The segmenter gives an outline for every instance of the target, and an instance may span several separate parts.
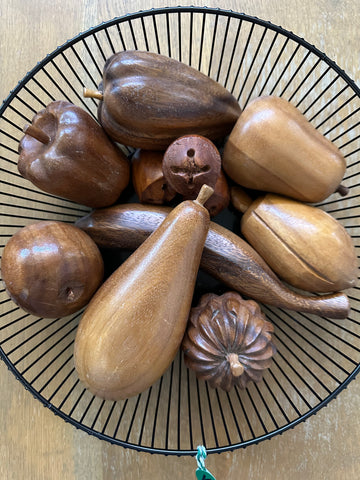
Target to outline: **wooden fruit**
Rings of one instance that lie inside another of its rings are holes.
[[[98,110],[99,121],[111,138],[120,143],[138,148],[162,150],[178,137],[188,134],[200,134],[213,140],[225,137],[231,130],[241,112],[238,102],[222,85],[195,69],[174,59],[151,52],[133,50],[116,53],[106,61],[103,72],[103,79],[98,92],[86,89],[83,94],[87,97],[95,97],[101,100]]]
[[[343,293],[338,293],[320,296],[313,296],[303,295],[287,287],[252,247],[239,236],[227,229],[211,221],[201,260],[201,268],[228,287],[257,301],[282,308],[334,318],[346,318],[350,310],[349,298]],[[76,222],[76,226],[83,229],[100,246],[104,248],[120,248],[134,250],[143,243],[146,239],[161,223],[171,211],[169,207],[135,204],[120,204],[112,207],[96,210]]]
[[[141,203],[158,204],[163,204],[169,202],[175,197],[176,193],[165,180],[162,168],[162,164],[164,152],[160,151],[137,149],[133,155],[131,164],[132,176],[132,183],[135,191]]]
[[[215,145],[208,139],[202,136],[190,134],[177,139],[169,145],[165,152],[162,165],[164,176],[170,186],[177,192],[189,199],[194,199],[198,194],[202,185],[206,184],[214,188],[221,172],[221,157],[219,152]]]
[[[227,179],[223,171],[224,170],[220,170],[220,174],[215,184],[214,189],[214,193],[204,205],[209,211],[210,217],[214,217],[222,211],[229,206],[230,200],[230,190]],[[184,195],[183,199],[193,199],[193,197],[189,198]]]
[[[1,266],[3,280],[8,294],[22,309],[34,315],[49,318],[66,316],[79,310],[86,305],[99,286],[103,278],[104,268],[102,257],[97,246],[89,236],[77,227],[65,223],[53,221],[41,221],[22,228],[10,238],[4,249]]]
[[[313,126],[298,109],[289,102],[281,98],[272,96],[266,96],[257,98],[250,102],[241,114],[225,145],[223,156],[223,167],[226,173],[239,185],[249,188],[268,192],[277,193],[310,203],[320,202],[338,189],[341,194],[347,194],[348,188],[340,186],[346,167],[346,162],[339,149]]]
[[[268,194],[260,197],[246,206],[246,201],[243,202],[245,212],[241,220],[241,231],[248,241],[275,272],[284,280],[292,286],[311,292],[329,292],[342,290],[356,286],[358,274],[358,268],[356,252],[350,236],[340,222],[321,209],[281,196],[273,194]]]
[[[50,103],[46,108],[38,112],[34,117],[31,124],[26,126],[24,130],[25,134],[19,145],[19,152],[18,169],[22,176],[44,191],[90,207],[101,207],[108,206],[114,203],[128,184],[130,175],[129,163],[126,157],[121,151],[107,136],[101,127],[87,112],[67,101],[56,101]]]
[[[116,400],[130,397],[138,394],[152,385],[168,368],[178,351],[185,331],[202,251],[210,221],[209,214],[203,204],[212,192],[210,187],[204,186],[197,200],[183,202],[176,207],[153,233],[109,278],[98,291],[87,308],[81,320],[76,337],[74,355],[76,368],[80,378],[90,391],[102,398]]]
[[[202,296],[198,305],[191,309],[188,326],[182,344],[186,366],[195,371],[197,378],[207,381],[212,388],[220,388],[229,392],[235,385],[245,389],[250,381],[261,382],[264,373],[271,365],[272,357],[277,351],[272,339],[274,327],[266,318],[258,304],[252,300],[245,300],[237,292],[228,292],[222,295],[206,294]]]

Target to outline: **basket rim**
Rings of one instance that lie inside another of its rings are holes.
[[[59,46],[40,61],[26,74],[10,92],[0,106],[0,119],[14,98],[33,76],[62,52],[79,41],[102,30],[111,26],[140,18],[157,15],[180,13],[200,13],[234,18],[250,22],[277,32],[304,47],[323,61],[330,67],[342,78],[358,97],[360,97],[360,88],[338,64],[315,46],[293,32],[266,20],[253,16],[231,10],[225,10],[218,7],[192,6],[162,7],[128,13],[110,19],[79,33]],[[40,394],[20,373],[7,356],[0,345],[0,357],[11,372],[32,395],[55,414],[78,429],[83,431],[101,440],[140,452],[180,456],[187,455],[195,455],[198,450],[179,450],[156,448],[150,446],[138,445],[114,438],[92,429],[66,414]],[[342,383],[317,405],[301,416],[281,427],[258,437],[241,442],[219,447],[209,448],[206,453],[224,453],[256,444],[264,440],[273,438],[275,436],[293,428],[315,414],[337,396],[356,377],[360,370],[360,363],[354,369]]]
[[[356,95],[360,97],[360,88],[352,78],[333,60],[315,46],[293,32],[271,22],[248,14],[231,10],[222,9],[218,7],[196,6],[162,7],[142,10],[132,13],[128,13],[103,22],[84,31],[77,34],[63,43],[37,63],[17,84],[3,101],[0,107],[0,118],[10,103],[16,95],[32,77],[60,53],[69,47],[81,40],[108,27],[127,21],[149,16],[173,13],[200,13],[232,17],[250,22],[270,29],[285,36],[301,45],[317,56],[331,67],[352,89]]]
[[[109,443],[140,452],[144,453],[159,454],[170,456],[195,456],[198,450],[183,450],[156,448],[149,446],[139,445],[122,440],[116,439],[110,436],[94,430],[90,427],[84,425],[66,414],[56,407],[44,397],[24,379],[20,373],[8,358],[0,345],[0,357],[9,369],[26,390],[30,392],[34,398],[39,401],[57,416],[61,417],[65,422],[70,424],[76,428],[100,440],[106,441]],[[339,386],[317,405],[300,417],[285,425],[258,437],[249,440],[220,447],[207,448],[207,454],[231,452],[241,448],[245,448],[251,445],[256,445],[265,440],[270,440],[276,436],[294,428],[299,424],[303,423],[310,417],[317,414],[322,408],[326,406],[341,393],[360,372],[360,363]]]

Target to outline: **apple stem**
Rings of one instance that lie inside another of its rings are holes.
[[[23,131],[25,134],[30,136],[34,138],[40,142],[46,145],[50,142],[50,138],[44,131],[37,127],[31,124],[27,124],[23,129]]]

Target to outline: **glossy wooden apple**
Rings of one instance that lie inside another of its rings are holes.
[[[19,144],[19,152],[18,169],[22,176],[44,191],[90,207],[101,207],[108,206],[114,203],[128,184],[130,176],[129,162],[120,149],[110,140],[101,127],[91,115],[81,108],[67,101],[54,101],[34,116],[31,124],[24,127],[25,134]]]
[[[86,305],[99,286],[103,278],[104,268],[102,257],[96,244],[87,234],[75,226],[61,222],[51,221],[41,221],[22,228],[10,238],[4,249],[1,265],[3,282],[10,297],[24,310],[34,315],[49,318],[66,316],[79,310]]]

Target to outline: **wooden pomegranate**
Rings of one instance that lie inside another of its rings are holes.
[[[250,381],[257,382],[261,381],[265,370],[269,368],[276,349],[272,339],[274,328],[272,324],[267,321],[258,304],[251,300],[244,300],[237,292],[228,292],[220,296],[213,294],[206,294],[201,297],[199,305],[191,310],[189,324],[182,343],[185,363],[187,367],[195,371],[197,378],[208,381],[210,386],[214,388],[218,387],[226,391],[230,391],[234,385],[244,389]]]
[[[53,221],[41,221],[24,227],[12,236],[4,248],[1,266],[3,282],[10,297],[24,310],[34,315],[49,318],[66,316],[79,310],[86,305],[99,286],[103,278],[104,268],[103,262],[99,249],[92,239],[83,231],[76,227],[65,223]]]
[[[76,369],[80,378],[90,391],[103,398],[114,400],[127,398],[138,394],[148,388],[162,375],[172,362],[179,348],[185,331],[201,256],[210,221],[209,213],[203,204],[212,192],[210,187],[204,186],[196,200],[183,202],[173,209],[169,215],[153,233],[108,279],[93,298],[82,317],[76,336],[74,354]]]
[[[223,156],[223,168],[230,178],[243,187],[285,195],[301,201],[312,203],[320,202],[337,190],[342,194],[346,194],[348,189],[340,184],[345,173],[346,165],[345,159],[338,148],[315,128],[298,109],[289,102],[279,97],[271,96],[264,96],[255,99],[249,103],[242,113],[232,131],[225,145]]]

